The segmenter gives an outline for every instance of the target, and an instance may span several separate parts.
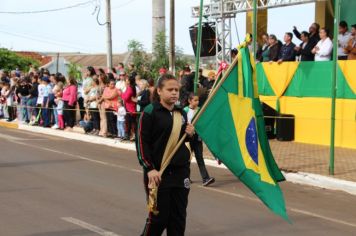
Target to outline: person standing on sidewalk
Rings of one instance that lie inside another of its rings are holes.
[[[136,104],[135,100],[136,96],[136,89],[135,78],[131,77],[130,78],[126,78],[126,89],[125,91],[121,91],[121,97],[124,103],[125,108],[127,112],[126,117],[126,129],[127,127],[126,133],[127,137],[125,139],[132,141],[136,140],[135,139],[136,127]]]
[[[42,78],[43,90],[43,95],[42,110],[42,114],[41,112],[43,123],[43,127],[50,127],[50,121],[49,104],[49,94],[51,89],[52,91],[52,88],[49,83],[50,83],[49,77],[45,76]]]
[[[93,130],[91,133],[95,135],[98,135],[100,131],[100,115],[98,107],[99,81],[99,79],[94,76],[91,88],[88,94],[87,100],[88,102],[87,106],[89,109],[89,111],[93,121]]]
[[[77,97],[77,83],[75,78],[71,76],[66,81],[67,84],[63,91],[63,95],[62,99],[64,104],[63,105],[63,113],[65,121],[66,129],[66,131],[71,131],[74,126],[75,122],[76,109]]]
[[[124,139],[126,136],[125,128],[125,124],[126,110],[121,99],[119,99],[117,105],[118,103],[118,108],[116,114],[114,111],[114,113],[117,117],[117,127],[118,133],[117,137],[121,140],[120,141]]]
[[[209,176],[209,175],[206,168],[203,156],[203,144],[201,139],[198,134],[195,134],[190,142],[190,147],[192,151],[194,151],[195,156],[199,169],[203,182],[203,186],[207,186],[215,182],[214,178]],[[189,95],[188,100],[189,106],[185,107],[184,110],[187,114],[187,118],[189,123],[191,123],[194,116],[199,110],[200,108],[198,107],[199,101],[199,96],[195,95],[192,93],[190,94]]]
[[[117,119],[116,114],[115,116],[114,111],[117,111],[117,103],[119,95],[118,91],[115,87],[115,80],[111,79],[109,83],[108,87],[105,88],[101,99],[103,101],[105,108],[107,123],[107,128],[109,133],[107,135],[111,137],[116,137],[117,135],[117,126],[116,128]]]
[[[37,102],[38,94],[38,77],[39,76],[35,75],[31,78],[31,86],[29,92],[30,95],[27,104],[27,110],[30,121],[30,123],[28,124],[32,125],[36,122],[37,110],[36,106]]]
[[[190,153],[184,142],[179,146],[177,151],[169,161],[168,157],[171,149],[174,148],[185,133],[190,137],[194,135],[194,127],[187,122],[186,113],[180,108],[175,105],[179,98],[179,81],[171,75],[163,75],[159,81],[155,93],[156,101],[147,106],[141,115],[138,127],[138,141],[136,144],[139,162],[143,166],[144,172],[144,185],[145,185],[147,201],[153,198],[149,189],[157,189],[156,202],[158,212],[154,211],[150,211],[142,235],[146,236],[150,235],[155,236],[161,235],[166,228],[168,235],[184,235],[186,223],[186,210],[188,203],[188,196],[190,188]],[[162,164],[168,160],[168,165],[165,170],[161,170]]]
[[[93,80],[93,78],[96,74],[95,70],[92,66],[88,66],[86,69],[85,74],[86,77],[83,79],[82,90],[83,107],[85,108],[85,112],[88,113],[89,111],[89,109],[87,101],[89,96],[88,95],[92,86]]]
[[[24,123],[29,123],[30,118],[28,113],[27,110],[27,103],[29,99],[30,95],[30,89],[31,87],[29,83],[30,78],[29,77],[25,77],[20,80],[20,83],[16,91],[17,92],[17,96],[20,98],[20,102],[21,106],[20,105],[21,117],[21,121]]]

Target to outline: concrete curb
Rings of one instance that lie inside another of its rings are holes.
[[[20,124],[18,128],[20,130],[31,131],[29,132],[40,133],[55,136],[70,139],[97,144],[100,144],[112,147],[117,148],[123,149],[131,151],[135,151],[136,149],[134,144],[130,143],[121,142],[118,140],[89,135],[73,132],[68,132],[35,126],[22,125]]]
[[[13,128],[32,132],[45,134],[69,139],[97,144],[100,144],[112,147],[132,151],[136,151],[134,143],[129,143],[121,142],[117,140],[88,135],[74,132],[66,132],[45,128],[35,126],[31,126],[19,124],[0,121],[0,127]],[[325,176],[303,172],[293,173],[286,172],[282,171],[287,181],[294,183],[312,186],[326,189],[343,191],[356,196],[356,182],[348,181]],[[228,169],[222,164],[218,165],[217,161],[209,159],[205,160],[206,165],[219,168]],[[194,158],[191,162],[195,162]]]
[[[356,182],[348,181],[320,175],[316,174],[301,172],[293,173],[282,171],[283,174],[288,182],[306,185],[333,190],[343,191],[356,196]],[[228,169],[224,164],[219,165],[216,160],[205,160],[206,165],[207,165],[219,168]]]

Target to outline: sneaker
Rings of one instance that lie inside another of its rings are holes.
[[[60,127],[56,124],[51,127],[53,129],[58,129]]]
[[[215,182],[215,179],[212,177],[209,178],[205,180],[204,180],[202,185],[205,187],[206,187]]]

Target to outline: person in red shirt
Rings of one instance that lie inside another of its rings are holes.
[[[127,132],[126,131],[127,136],[125,139],[133,141],[135,140],[136,119],[136,102],[134,101],[136,97],[136,89],[135,78],[131,77],[127,78],[126,77],[125,83],[126,81],[126,89],[121,95],[121,97],[124,102],[125,107],[127,112],[126,118],[126,122]]]
[[[72,129],[74,127],[75,121],[76,110],[75,110],[77,102],[77,83],[75,78],[70,76],[66,80],[67,85],[66,86],[63,91],[63,95],[62,98],[64,104],[63,111],[64,118],[66,126],[67,126],[66,130],[68,131]]]

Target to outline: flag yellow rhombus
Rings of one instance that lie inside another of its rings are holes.
[[[346,80],[352,91],[356,94],[356,60],[339,60],[338,63],[342,72],[343,73]]]
[[[264,71],[269,82],[275,94],[278,98],[282,96],[289,85],[298,67],[299,63],[300,62],[284,62],[280,64],[273,62],[275,63],[262,63]]]

